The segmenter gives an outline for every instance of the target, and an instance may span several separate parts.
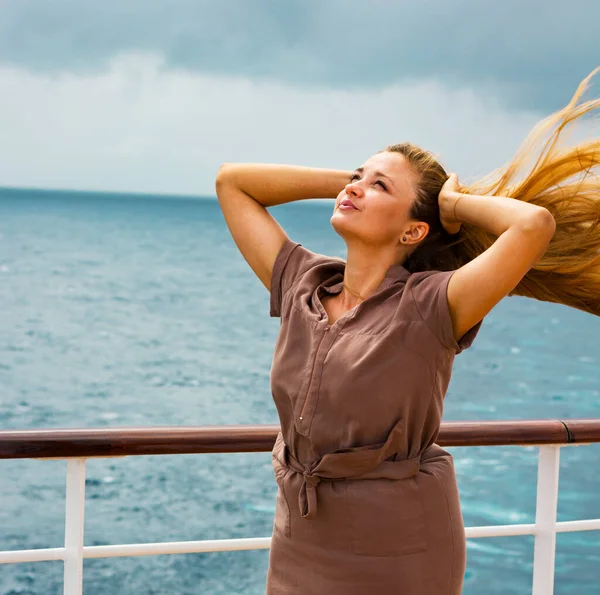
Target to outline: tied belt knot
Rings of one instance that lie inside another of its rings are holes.
[[[315,518],[317,511],[317,487],[322,480],[332,481],[350,479],[406,479],[414,476],[420,471],[420,458],[395,460],[395,455],[401,450],[404,431],[402,420],[399,420],[390,433],[385,443],[342,449],[325,454],[310,465],[303,464],[294,457],[285,443],[281,432],[279,432],[273,450],[272,457],[276,476],[283,478],[286,474],[288,469],[302,476],[303,480],[298,495],[298,504],[301,517],[305,519]]]
[[[312,465],[301,465],[296,458],[291,455],[285,446],[286,456],[288,467],[297,473],[301,474],[304,480],[300,488],[300,492],[298,495],[298,505],[300,509],[300,514],[303,519],[311,519],[315,517],[317,513],[317,487],[321,482],[321,476],[314,474],[315,470],[318,466],[318,462]]]
[[[308,466],[304,465],[302,470],[303,480],[299,497],[299,505],[301,516],[308,519],[312,518],[316,515],[317,507],[317,496],[316,487],[321,481],[321,476],[313,474],[315,465]],[[296,471],[297,467],[293,464],[289,467]],[[288,461],[293,459],[288,452]]]

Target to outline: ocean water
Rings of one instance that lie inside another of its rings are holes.
[[[121,195],[0,190],[0,429],[278,423],[269,388],[269,369],[279,321],[268,317],[268,295],[235,249],[215,200]],[[271,535],[276,489],[269,453],[237,455],[189,455],[90,460],[88,464],[85,543],[90,545]],[[457,357],[445,408],[444,420],[554,419],[600,417],[600,319],[566,307],[514,297],[505,299],[487,318],[472,348]],[[151,594],[256,595],[264,593],[268,551],[87,560],[84,569],[85,594]],[[466,526],[534,522],[537,454],[535,448],[453,448]],[[61,546],[64,536],[64,461],[0,461],[0,550]],[[531,592],[533,537],[469,539],[464,595],[521,595]],[[600,517],[599,444],[562,449],[559,521]],[[597,531],[558,535],[555,595],[597,595],[600,591],[600,536]],[[330,205],[315,203],[277,207],[273,212],[292,237],[318,252],[343,256],[343,244],[328,225]],[[62,562],[0,566],[0,595],[61,594]]]

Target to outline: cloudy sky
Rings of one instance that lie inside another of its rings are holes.
[[[224,161],[264,161],[350,169],[387,144],[409,140],[437,152],[445,166],[466,180],[488,172],[509,159],[534,123],[565,104],[581,81],[600,61],[600,1],[580,0],[575,4],[548,0],[303,0],[0,0],[0,186],[17,186],[206,195],[214,195],[214,175]],[[600,83],[596,82],[590,93],[600,96]]]

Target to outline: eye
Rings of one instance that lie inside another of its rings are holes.
[[[351,176],[350,181],[351,182],[352,182],[358,179],[360,179],[359,175],[356,173],[355,173]],[[386,191],[387,191],[387,187],[386,186],[382,181],[378,180],[374,183],[376,184],[380,184],[381,187]]]

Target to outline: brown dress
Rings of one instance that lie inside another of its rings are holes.
[[[478,323],[457,343],[454,338],[446,296],[447,283],[454,271],[411,273],[399,264],[391,267],[375,293],[330,325],[320,298],[341,293],[345,261],[314,253],[288,239],[275,260],[271,285],[271,316],[281,316],[281,326],[275,349],[270,384],[282,427],[272,454],[278,488],[267,579],[267,595],[460,595],[466,564],[466,541],[452,456],[434,443],[438,433],[454,356],[472,343],[482,323]]]

